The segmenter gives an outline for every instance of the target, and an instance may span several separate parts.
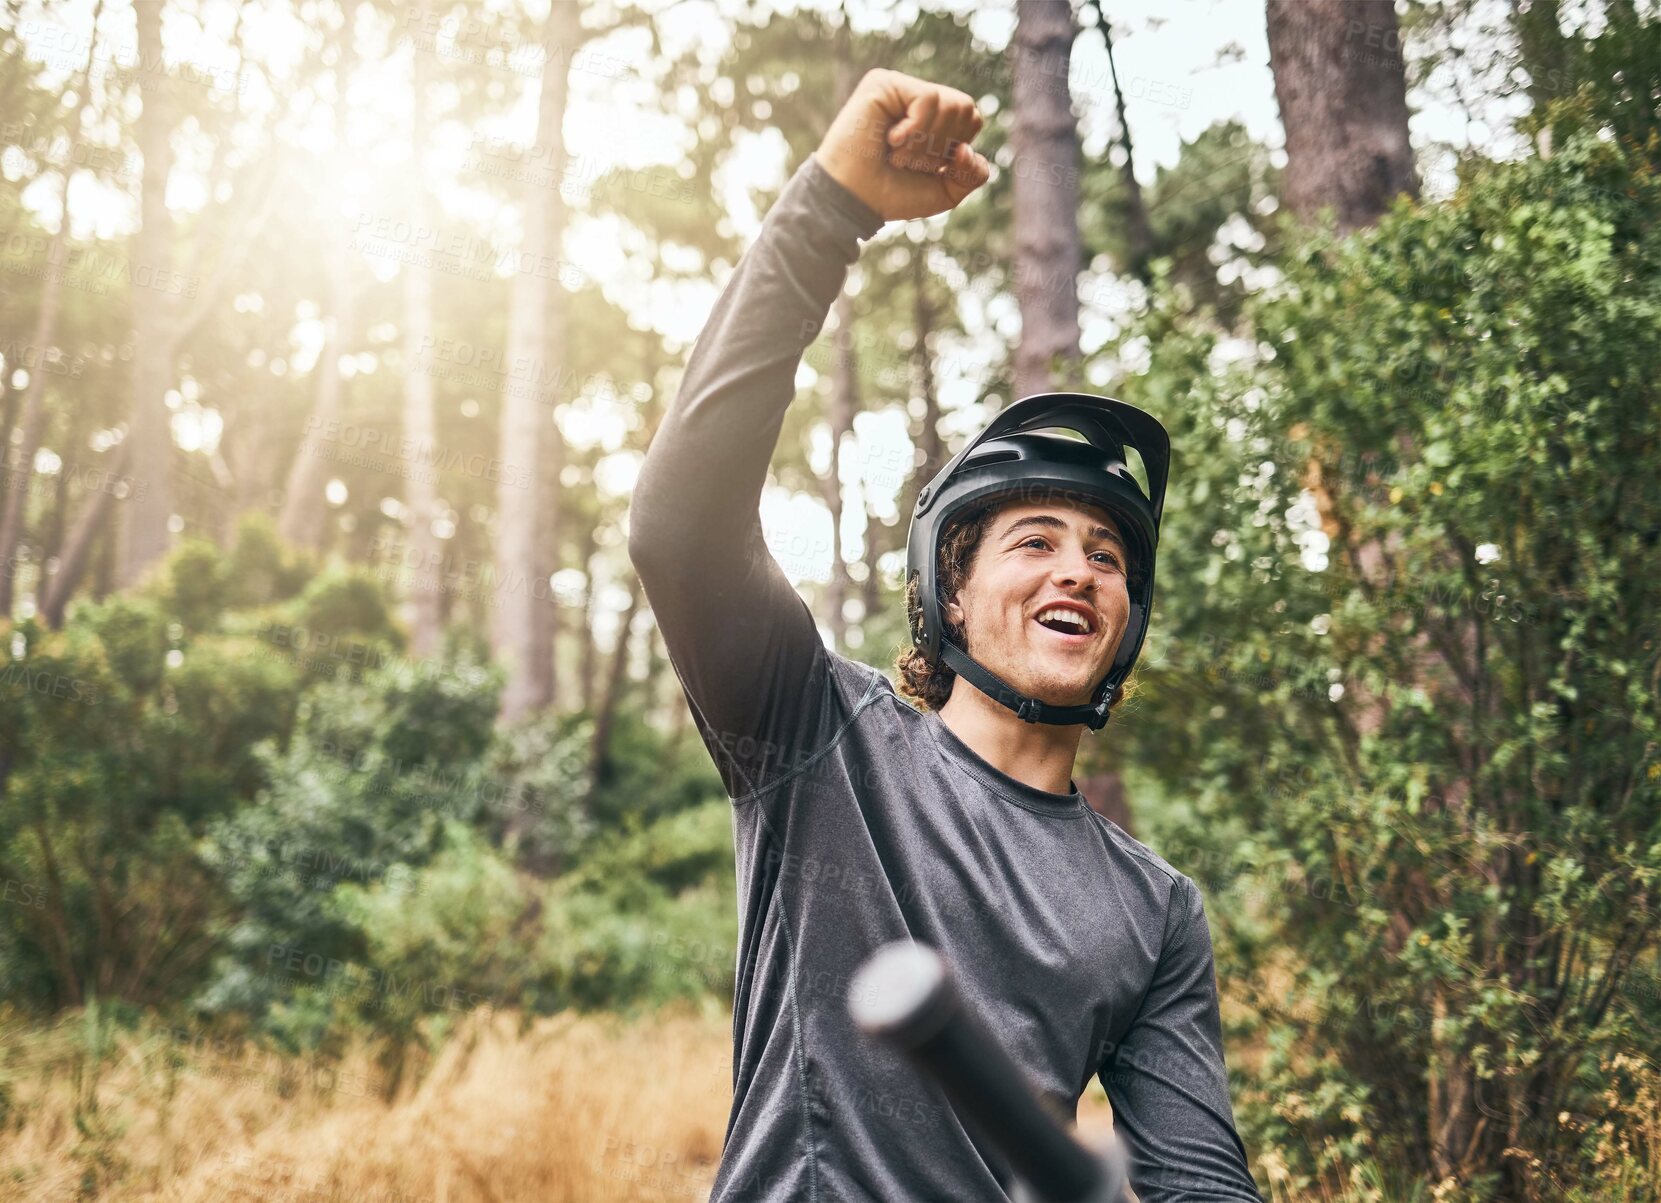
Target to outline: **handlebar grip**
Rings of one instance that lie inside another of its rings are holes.
[[[1119,1162],[1097,1157],[1081,1145],[1043,1104],[1021,1070],[963,1001],[942,957],[928,945],[900,940],[880,948],[856,971],[849,992],[849,1011],[862,1030],[892,1044],[939,1083],[956,1109],[1005,1155],[1016,1172],[1042,1199],[1056,1203],[1120,1203],[1124,1178]]]

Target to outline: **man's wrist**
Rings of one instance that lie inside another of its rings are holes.
[[[839,177],[837,167],[815,151],[810,155],[806,168],[809,173],[823,177],[824,191],[859,225],[861,239],[871,238],[887,220]]]

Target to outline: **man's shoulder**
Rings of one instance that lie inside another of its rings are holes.
[[[827,647],[822,663],[832,692],[839,700],[836,744],[856,725],[866,733],[862,741],[868,748],[872,740],[901,739],[908,744],[919,735],[928,712],[914,700],[900,693],[891,677],[881,669]]]
[[[898,696],[891,680],[882,670],[827,647],[826,652],[829,669],[844,695],[856,699],[855,705],[870,705],[873,701],[893,699],[904,703]]]
[[[1178,870],[1152,849],[1132,836],[1112,820],[1092,809],[1090,813],[1115,849],[1145,866],[1146,872],[1166,883],[1173,898],[1185,891],[1194,887],[1194,881]]]

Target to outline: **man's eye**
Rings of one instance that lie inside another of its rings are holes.
[[[1109,552],[1100,552],[1095,554],[1103,557],[1114,566],[1122,568],[1121,562],[1117,556]]]
[[[1037,545],[1041,547],[1047,547],[1047,543],[1041,536],[1033,536],[1021,544],[1022,547]]]

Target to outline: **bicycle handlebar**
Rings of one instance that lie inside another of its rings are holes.
[[[1019,1067],[964,1002],[944,959],[931,946],[900,940],[880,948],[856,971],[849,992],[849,1011],[862,1030],[895,1046],[942,1087],[954,1107],[1006,1156],[1018,1177],[1046,1203],[1122,1203],[1126,1176],[1123,1153],[1116,1141],[1099,1154],[1085,1148],[1044,1104]]]

